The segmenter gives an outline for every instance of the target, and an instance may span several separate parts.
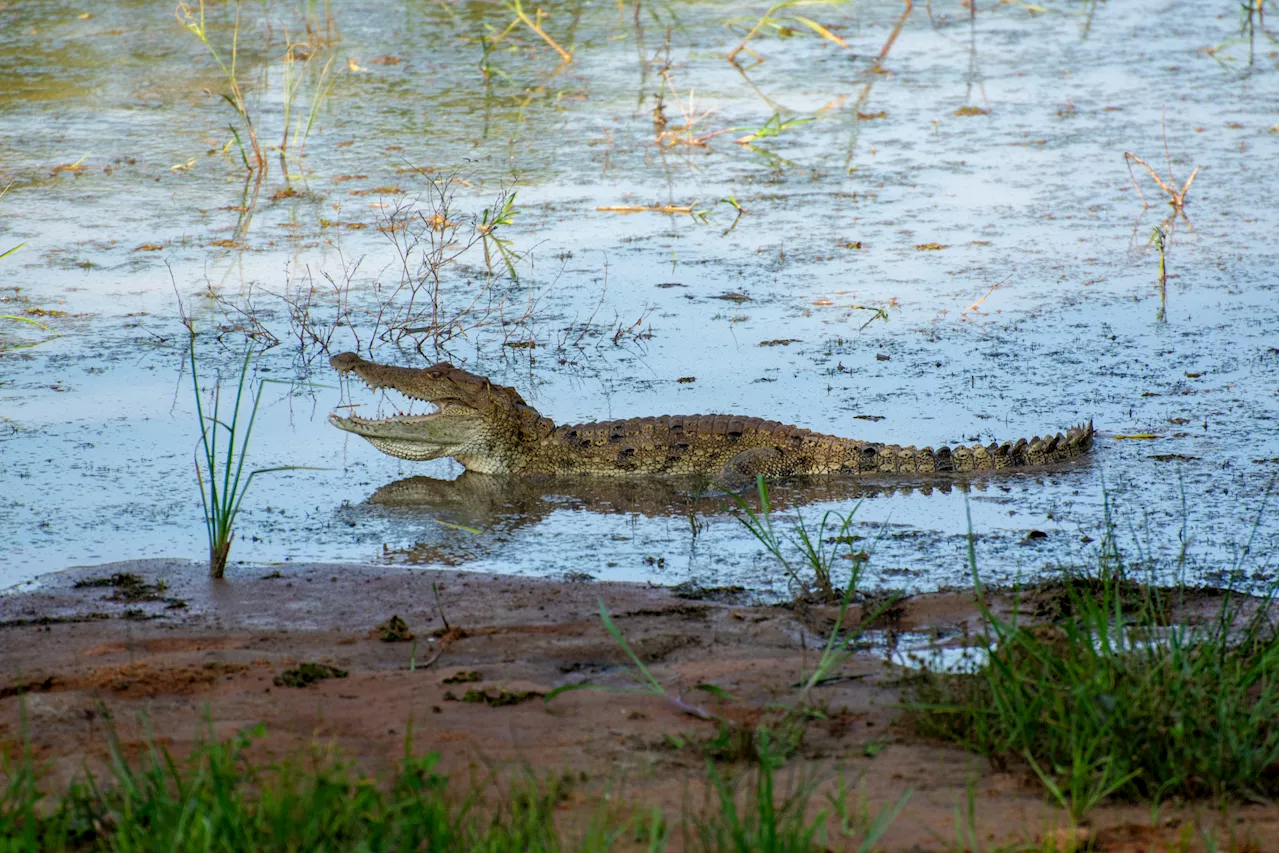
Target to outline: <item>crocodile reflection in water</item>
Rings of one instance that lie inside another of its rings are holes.
[[[636,514],[648,517],[694,518],[720,515],[737,507],[733,495],[709,486],[704,478],[529,478],[501,477],[465,472],[453,481],[419,475],[394,481],[376,490],[365,502],[396,514],[421,515],[447,524],[477,529],[502,536],[536,525],[556,511],[580,511],[604,514]],[[1037,479],[986,476],[959,478],[889,478],[872,482],[849,477],[803,478],[773,483],[769,489],[770,505],[775,512],[796,510],[813,503],[855,501],[862,498],[957,492],[1005,493],[1015,486],[1032,485]],[[387,554],[405,562],[460,564],[472,559],[485,547],[473,537],[446,537],[449,541],[424,542]],[[754,487],[743,491],[742,498],[753,511],[760,511],[759,499]]]

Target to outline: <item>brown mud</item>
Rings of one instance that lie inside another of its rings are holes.
[[[729,719],[749,722],[797,696],[794,685],[810,673],[837,611],[823,606],[747,606],[687,598],[667,588],[623,583],[564,582],[445,571],[399,572],[348,565],[287,565],[212,583],[191,562],[151,561],[77,569],[52,576],[37,590],[0,596],[0,744],[13,756],[25,742],[58,783],[101,763],[113,726],[128,756],[143,752],[150,741],[181,755],[211,731],[217,738],[265,722],[264,752],[279,757],[317,741],[335,744],[368,772],[385,773],[402,756],[410,733],[414,752],[439,752],[443,770],[462,780],[490,773],[570,774],[580,781],[564,808],[587,813],[608,796],[636,805],[659,804],[676,822],[689,803],[702,803],[706,759],[697,746],[716,735],[716,723],[699,719],[662,697],[623,691],[635,685],[625,653],[603,628],[597,607],[602,601],[631,646],[671,696]],[[825,714],[807,726],[801,747],[780,773],[780,784],[820,778],[819,791],[831,791],[840,773],[874,813],[911,790],[910,800],[882,839],[880,850],[954,850],[970,789],[977,795],[976,834],[984,849],[1021,844],[1045,846],[1069,824],[1028,771],[997,772],[984,760],[955,747],[920,740],[896,725],[903,669],[888,664],[883,642],[857,654],[810,698]],[[1098,807],[1085,821],[1095,849],[1135,851],[1196,848],[1206,832],[1233,850],[1276,850],[1275,806],[1164,803],[1154,819],[1150,803]],[[938,592],[907,598],[874,625],[876,637],[928,635],[949,646],[982,629],[972,592]],[[83,581],[125,575],[156,594],[138,600],[115,594],[121,585],[87,585]],[[586,679],[614,690],[577,690],[542,700],[554,687]],[[1217,593],[1207,592],[1189,601],[1190,616],[1213,609]],[[988,603],[998,612],[1012,608],[1012,598],[993,592]],[[704,682],[733,694],[733,702],[695,688]],[[721,762],[728,772],[748,769],[746,762]]]

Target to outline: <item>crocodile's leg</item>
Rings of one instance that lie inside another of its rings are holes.
[[[727,491],[733,491],[755,481],[758,475],[762,474],[768,477],[778,476],[785,473],[780,469],[783,453],[775,447],[756,447],[739,452],[729,459],[713,479],[714,485]]]

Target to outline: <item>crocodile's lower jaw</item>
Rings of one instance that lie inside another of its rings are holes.
[[[452,455],[471,432],[470,425],[459,423],[457,418],[443,417],[438,413],[426,415],[397,415],[380,419],[369,419],[356,416],[345,417],[331,413],[328,420],[333,426],[366,439],[376,448],[390,455],[413,461],[424,461]]]

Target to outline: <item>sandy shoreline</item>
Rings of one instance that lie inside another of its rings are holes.
[[[544,703],[540,694],[584,678],[621,689],[634,685],[624,653],[603,628],[597,609],[602,600],[629,643],[671,695],[729,718],[748,720],[795,693],[791,685],[809,671],[833,622],[835,608],[740,605],[679,597],[667,588],[620,583],[576,582],[364,566],[285,564],[268,570],[239,568],[224,582],[210,581],[196,562],[153,560],[78,568],[47,577],[37,590],[0,595],[0,739],[12,753],[26,735],[34,755],[63,780],[81,771],[84,756],[105,755],[104,714],[109,714],[127,751],[141,751],[149,737],[180,754],[198,740],[207,720],[218,737],[265,722],[267,752],[283,754],[317,739],[334,743],[371,772],[385,772],[402,755],[409,724],[415,752],[440,752],[444,770],[465,776],[476,769],[578,773],[595,792],[623,784],[633,801],[658,804],[678,815],[686,793],[705,779],[705,760],[696,749],[674,747],[672,737],[695,743],[714,734],[715,724],[698,719],[659,697],[615,691],[573,691]],[[859,781],[873,811],[911,789],[911,799],[884,839],[886,849],[937,849],[954,836],[954,811],[976,779],[979,829],[991,845],[1037,840],[1066,822],[1027,774],[994,771],[984,760],[952,746],[923,742],[896,727],[899,671],[887,666],[881,649],[853,656],[835,681],[814,690],[827,718],[808,726],[803,745],[786,770]],[[1234,838],[1256,838],[1259,850],[1276,850],[1276,812],[1272,806],[1232,806],[1225,817],[1202,805],[1164,805],[1154,826],[1148,805],[1099,807],[1089,821],[1101,849],[1143,850],[1174,842],[1186,821],[1233,824]],[[919,595],[901,602],[876,629],[898,635],[928,632],[951,644],[980,627],[971,592]],[[275,681],[300,663],[323,663],[348,673],[296,690]],[[396,614],[418,642],[383,642],[376,628]],[[709,682],[739,698],[729,703],[694,687]]]

